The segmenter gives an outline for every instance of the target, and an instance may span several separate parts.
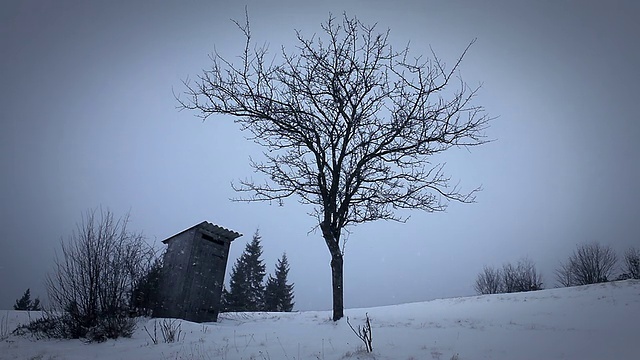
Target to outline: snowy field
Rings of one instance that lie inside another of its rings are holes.
[[[628,280],[602,284],[525,293],[466,297],[364,309],[347,309],[346,314],[354,326],[363,324],[365,313],[370,315],[373,334],[373,355],[363,352],[363,345],[343,320],[337,323],[330,321],[331,312],[266,313],[222,314],[218,323],[197,324],[179,320],[182,333],[180,340],[174,343],[162,343],[162,336],[155,346],[143,326],[153,332],[154,319],[140,319],[138,328],[132,338],[89,344],[76,340],[39,340],[7,334],[18,324],[26,322],[38,314],[16,311],[0,311],[0,359],[7,359],[208,359],[269,359],[276,360],[321,359],[438,359],[442,360],[517,359],[635,359],[640,359],[640,280]]]

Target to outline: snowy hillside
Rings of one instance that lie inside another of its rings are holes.
[[[153,344],[143,325],[153,333],[153,323],[160,320],[141,319],[133,338],[89,345],[77,340],[35,340],[6,334],[19,323],[29,321],[27,312],[8,311],[0,313],[1,359],[270,359],[321,359],[461,359],[477,360],[482,359],[640,359],[640,280],[629,280],[603,284],[525,293],[467,297],[365,309],[350,309],[346,311],[353,326],[362,324],[366,312],[371,317],[373,333],[373,354],[369,355],[362,351],[362,344],[343,320],[337,323],[330,321],[330,312],[223,314],[218,323],[199,324],[180,321],[182,336],[179,342]]]

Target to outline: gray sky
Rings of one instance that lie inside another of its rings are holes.
[[[612,245],[619,254],[629,246],[640,246],[638,223],[640,196],[640,128],[637,107],[640,96],[640,44],[640,2],[634,1],[324,1],[248,1],[255,41],[269,44],[275,54],[282,44],[292,48],[295,28],[312,35],[331,12],[340,15],[343,11],[392,31],[390,40],[399,47],[410,40],[413,54],[427,53],[429,45],[450,64],[473,38],[479,38],[462,65],[462,76],[470,85],[485,84],[477,100],[496,118],[487,134],[498,141],[470,150],[453,150],[443,156],[448,174],[466,190],[482,184],[477,205],[452,204],[446,213],[407,212],[412,216],[406,224],[378,222],[351,228],[345,254],[345,304],[348,308],[399,303],[473,294],[472,283],[483,264],[498,265],[528,255],[543,273],[546,287],[554,286],[553,269],[579,242],[596,241]],[[172,6],[154,2],[8,1],[0,3],[0,264],[0,309],[8,309],[28,286],[34,296],[46,297],[43,281],[61,237],[67,238],[84,210],[101,205],[120,215],[131,211],[131,229],[143,231],[158,247],[163,239],[205,219],[245,234],[232,245],[230,265],[258,227],[263,237],[264,258],[270,272],[281,253],[287,251],[291,265],[290,280],[295,282],[296,309],[331,309],[329,254],[319,233],[308,233],[315,221],[293,198],[282,207],[231,202],[230,181],[252,175],[247,157],[260,155],[260,149],[245,139],[231,118],[217,117],[203,123],[190,112],[177,112],[172,90],[182,91],[181,81],[209,65],[208,55],[214,48],[232,57],[240,53],[242,36],[228,19],[243,19],[244,3],[216,1],[175,2]]]

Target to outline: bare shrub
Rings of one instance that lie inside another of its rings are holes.
[[[100,317],[95,325],[88,329],[87,333],[84,336],[87,340],[99,342],[105,341],[108,339],[115,339],[119,337],[131,337],[136,327],[136,318],[131,318],[125,315],[126,316],[112,316]]]
[[[630,278],[635,279],[640,279],[640,251],[635,248],[629,248],[624,255],[624,261],[623,270],[626,275]]]
[[[178,320],[174,319],[163,319],[160,325],[160,330],[164,343],[173,343],[179,341],[182,334],[181,324]],[[152,341],[155,346],[159,343],[158,328],[158,320],[154,320],[153,333],[150,332],[148,328],[144,325],[144,329]]]
[[[181,324],[178,320],[174,319],[164,319],[161,324],[161,332],[165,343],[172,343],[180,340],[180,337],[182,333]]]
[[[143,327],[145,331],[148,335],[152,341],[154,345],[156,345],[160,342],[158,341],[157,324],[157,320],[155,320],[154,323],[153,329],[153,333],[150,332],[146,325]]]
[[[19,326],[12,333],[21,336],[30,335],[37,339],[54,338],[77,338],[82,337],[91,342],[101,342],[111,338],[124,337],[129,337],[133,334],[136,324],[136,319],[123,316],[121,317],[108,317],[98,318],[93,326],[87,328],[79,325],[76,319],[66,312],[61,314],[48,311],[44,311],[41,317]]]
[[[29,334],[33,336],[37,339],[48,338],[61,338],[65,337],[62,332],[65,327],[63,319],[60,315],[59,317],[53,316],[49,311],[44,311],[41,317],[29,322],[29,323],[17,326],[13,333],[15,335],[21,336]]]
[[[94,209],[86,212],[76,230],[67,241],[61,241],[61,254],[56,254],[53,273],[48,275],[46,282],[50,302],[53,308],[63,312],[61,323],[66,324],[60,335],[66,338],[74,338],[87,337],[91,340],[102,340],[124,336],[130,336],[136,323],[128,319],[133,291],[138,283],[148,271],[155,256],[152,248],[147,245],[142,235],[127,231],[128,216],[115,220],[112,212]]]
[[[572,261],[568,260],[560,264],[558,268],[554,271],[556,276],[556,281],[559,287],[568,287],[576,285],[575,281],[573,277],[573,266]]]
[[[572,255],[568,258],[567,262],[561,264],[556,271],[556,278],[559,284],[563,286],[585,285],[609,281],[612,277],[615,266],[617,262],[617,257],[611,246],[604,246],[596,242],[579,245]]]
[[[502,274],[500,270],[489,266],[484,266],[483,270],[478,276],[474,285],[474,288],[477,293],[481,295],[486,294],[496,294],[502,292]]]
[[[502,271],[503,287],[503,292],[509,293],[518,292],[534,291],[542,289],[542,279],[540,274],[538,273],[534,264],[529,258],[520,259],[515,267],[509,263],[505,264]]]
[[[529,258],[524,258],[519,260],[516,266],[509,263],[504,264],[502,269],[496,269],[492,267],[485,266],[483,270],[478,276],[474,285],[474,288],[478,294],[488,294],[507,293],[531,291],[541,290],[543,288],[542,277],[537,271],[534,263]]]
[[[359,325],[356,330],[351,324],[347,316],[347,323],[351,329],[356,335],[360,339],[362,340],[368,353],[372,353],[372,338],[371,323],[367,313],[366,315],[365,324],[361,326]]]

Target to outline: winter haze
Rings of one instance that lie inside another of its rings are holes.
[[[556,1],[534,2],[492,1],[325,1],[315,2],[289,1],[247,2],[255,43],[269,45],[275,56],[282,45],[293,49],[296,29],[311,36],[330,13],[356,15],[367,24],[377,22],[380,30],[391,28],[391,43],[400,48],[410,41],[413,55],[430,54],[429,46],[450,65],[474,37],[477,41],[462,64],[461,75],[470,85],[484,84],[477,100],[495,119],[487,133],[495,142],[468,150],[455,148],[438,158],[454,181],[467,191],[482,184],[476,205],[451,204],[445,213],[405,212],[411,217],[407,223],[377,222],[350,228],[345,255],[345,308],[367,307],[473,294],[472,283],[484,264],[499,266],[528,255],[543,273],[545,287],[554,287],[553,269],[581,242],[596,241],[613,246],[620,256],[627,247],[640,245],[638,222],[640,198],[640,128],[637,109],[640,91],[639,1]],[[163,2],[9,1],[0,3],[0,242],[0,309],[9,309],[26,288],[45,301],[43,282],[61,238],[69,237],[84,210],[101,205],[119,215],[131,212],[130,229],[143,231],[159,249],[161,240],[204,220],[244,233],[231,247],[230,266],[259,227],[268,273],[285,250],[291,265],[289,280],[295,283],[296,310],[325,310],[331,307],[329,254],[308,208],[291,198],[283,205],[233,203],[230,182],[253,174],[248,164],[250,155],[259,159],[262,150],[246,140],[231,118],[215,117],[203,123],[190,111],[177,112],[174,94],[183,91],[182,81],[211,65],[208,56],[214,49],[232,59],[243,49],[242,36],[230,20],[244,18],[244,3],[219,1]]]

